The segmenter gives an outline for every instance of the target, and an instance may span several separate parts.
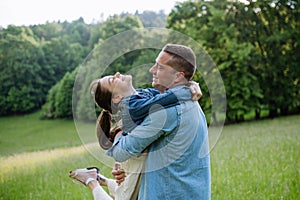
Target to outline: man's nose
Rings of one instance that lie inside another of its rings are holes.
[[[153,65],[149,70],[149,71],[151,74],[155,74],[156,72],[156,65]]]

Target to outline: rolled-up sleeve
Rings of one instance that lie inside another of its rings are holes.
[[[107,155],[113,157],[114,157],[115,160],[119,162],[122,162],[130,158],[131,157],[133,156],[128,152],[124,150],[121,149],[123,148],[120,148],[119,142],[122,141],[123,138],[123,141],[125,136],[120,136],[122,137],[118,137],[114,142],[111,148],[107,151]]]

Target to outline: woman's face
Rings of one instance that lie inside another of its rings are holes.
[[[118,72],[113,76],[106,76],[100,79],[101,85],[106,88],[111,92],[112,92],[113,97],[116,96],[120,95],[123,96],[127,96],[132,94],[132,90],[134,90],[132,84],[132,76],[130,75],[123,75]]]

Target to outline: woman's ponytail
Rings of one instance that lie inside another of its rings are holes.
[[[100,114],[97,120],[97,136],[99,144],[104,150],[106,150],[111,147],[113,142],[113,138],[111,138],[110,131],[112,122],[111,121],[112,117],[110,112],[106,110],[103,110]]]
[[[112,120],[112,115],[113,113],[114,115],[117,110],[117,105],[112,102],[112,92],[110,91],[106,88],[102,87],[100,80],[100,79],[93,81],[90,86],[90,90],[96,104],[103,109],[98,118],[96,128],[98,141],[100,146],[105,150],[109,149],[112,146],[116,132],[114,128],[111,132]]]

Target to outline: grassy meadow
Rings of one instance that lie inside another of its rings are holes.
[[[217,200],[221,199],[232,200],[258,200],[262,199],[279,200],[285,199],[294,200],[300,199],[300,115],[267,120],[257,121],[225,126],[217,143],[213,148],[211,152],[212,192],[212,199]],[[29,114],[31,115],[0,118],[0,199],[6,200],[11,199],[31,199],[46,200],[53,199],[57,200],[68,199],[77,200],[92,199],[92,195],[87,188],[73,183],[67,175],[70,169],[91,166],[99,166],[106,176],[110,176],[110,167],[104,166],[83,147],[72,120],[39,120],[39,113]]]

